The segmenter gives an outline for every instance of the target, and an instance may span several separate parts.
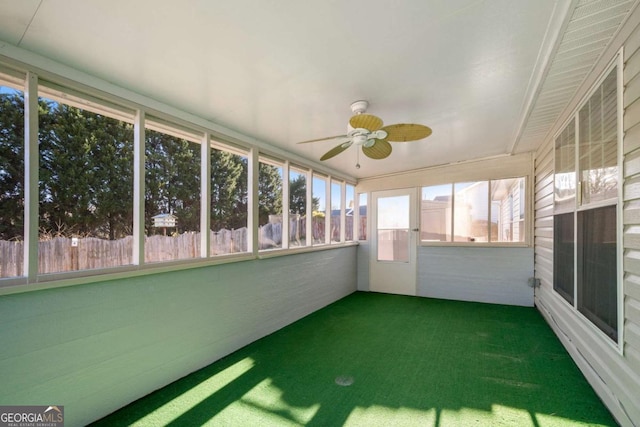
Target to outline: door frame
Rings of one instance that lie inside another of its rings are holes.
[[[417,255],[419,231],[418,222],[418,188],[412,187],[389,190],[371,191],[371,197],[370,248],[369,271],[369,291],[388,293],[416,296],[417,292]],[[409,262],[378,261],[377,257],[378,253],[378,198],[401,196],[408,195],[410,199],[409,226]],[[398,273],[402,273],[406,281],[394,290],[391,286],[380,285],[389,277],[400,278]]]

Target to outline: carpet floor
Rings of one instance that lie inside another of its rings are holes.
[[[315,313],[143,398],[96,422],[95,426],[200,426],[427,426],[431,427],[498,426],[616,426],[614,420],[536,309],[529,308],[357,292]]]

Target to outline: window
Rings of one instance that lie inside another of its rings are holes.
[[[574,252],[575,245],[574,232],[574,213],[564,213],[566,214],[555,215],[553,223],[554,229],[554,249],[553,258],[554,290],[560,294],[563,298],[571,304],[574,302]]]
[[[145,262],[149,263],[200,257],[200,166],[201,149],[197,135],[189,136],[184,132],[149,119],[145,131]]]
[[[488,242],[489,225],[488,186],[488,181],[477,182],[454,183],[454,241],[463,242]]]
[[[554,290],[597,327],[614,341],[618,341],[618,285],[617,238],[618,153],[617,67],[614,67],[555,140],[554,219]]]
[[[127,265],[132,263],[133,191],[133,124],[108,116],[106,108],[58,88],[42,86],[40,91],[44,96],[39,98],[39,238],[38,253],[40,274],[95,269]]]
[[[426,243],[441,242],[520,243],[526,242],[525,213],[525,177],[519,177],[487,181],[465,182],[422,187],[422,193],[420,215],[421,227],[420,231],[421,241]]]
[[[452,215],[452,184],[426,187],[422,188],[421,215],[421,240],[425,242],[444,241],[451,241]]]
[[[377,253],[377,261],[409,262],[410,227],[409,226],[410,196],[381,197],[377,199],[377,210],[378,214],[377,221],[377,240],[378,244]]]
[[[614,69],[580,110],[578,115],[579,127],[579,176],[581,187],[582,205],[617,198],[617,178],[618,174],[617,161],[617,121],[616,70]]]
[[[355,186],[346,183],[345,190],[346,198],[345,229],[345,241],[354,241],[354,211],[356,206],[355,203]]]
[[[283,166],[276,161],[262,156],[259,161],[258,193],[259,205],[259,249],[262,250],[282,248],[282,226],[283,214],[282,207],[283,185]]]
[[[554,208],[556,212],[575,208],[576,180],[575,155],[575,119],[572,119],[569,123],[555,140],[555,164],[554,189]]]
[[[332,180],[331,183],[331,221],[330,219],[331,227],[331,243],[339,243],[341,240],[341,233],[342,203],[342,183]]]
[[[367,241],[367,193],[360,193],[358,196],[358,230],[358,240]]]
[[[40,80],[36,73],[30,74],[27,86],[24,73],[3,67],[0,76],[0,279],[4,284],[35,283],[44,274],[63,279],[104,273],[105,269],[199,258],[238,253],[252,253],[259,250],[340,243],[354,239],[355,187],[299,165],[290,166],[284,161],[261,154],[258,160],[257,194],[250,194],[250,151],[231,142],[210,141],[210,153],[202,147],[206,130],[199,131],[181,119],[155,115],[145,108],[97,90],[89,94],[53,81]],[[258,200],[258,240],[251,239],[248,225],[252,216],[250,200]],[[33,100],[39,114],[25,126],[25,97]],[[25,150],[25,132],[37,129],[39,134],[31,140],[35,153]],[[25,154],[31,154],[35,164],[37,155],[37,172],[30,171],[25,164]],[[39,181],[26,193],[25,180],[30,185],[37,175]],[[364,194],[362,223],[366,224],[366,198]],[[203,184],[205,170],[210,173],[209,181]],[[359,236],[366,238],[366,229],[362,225]],[[26,87],[36,89],[29,98]],[[200,230],[205,223],[210,223],[209,230]],[[202,206],[203,195],[211,202]],[[288,227],[283,225],[283,217],[289,219]],[[145,127],[138,134],[137,123]],[[288,188],[288,201],[282,198]],[[25,217],[28,207],[33,215]],[[283,204],[291,208],[283,213]],[[36,230],[36,236],[25,231]]]
[[[24,96],[23,91],[2,84],[6,77],[0,74],[0,278],[15,277],[23,276],[24,228],[24,126]]]
[[[313,220],[312,224],[313,236],[313,244],[323,244],[327,241],[325,240],[326,232],[326,203],[327,183],[327,179],[314,173],[312,185],[312,192],[314,203]],[[317,199],[317,209],[315,206],[315,202]]]
[[[238,149],[232,149],[221,144],[213,143],[210,155],[211,169],[210,190],[211,194],[210,207],[210,252],[211,256],[235,253],[240,253],[250,251],[247,245],[248,239],[247,221],[248,217],[248,160],[247,153]]]
[[[617,256],[616,233],[616,206],[612,205],[604,207],[577,212],[579,234],[577,244],[579,265],[577,271],[578,295],[577,308],[582,313],[613,340],[617,340]]]
[[[299,169],[291,168],[289,175],[289,208],[290,212],[289,243],[289,247],[306,246],[307,199],[307,172]]]
[[[510,178],[512,179],[491,180],[491,241],[498,242],[524,242],[525,234],[524,207],[524,178]]]

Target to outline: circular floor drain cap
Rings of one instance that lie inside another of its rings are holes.
[[[342,386],[348,386],[353,385],[354,381],[353,377],[349,376],[338,376],[335,380],[335,384]]]

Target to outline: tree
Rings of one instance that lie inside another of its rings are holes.
[[[262,225],[269,222],[269,215],[278,215],[282,214],[282,185],[281,168],[275,166],[260,162],[259,167],[258,197],[259,201],[259,224]]]
[[[91,169],[92,177],[92,205],[96,207],[93,212],[94,218],[94,234],[99,237],[105,237],[111,240],[122,238],[132,234],[133,218],[133,125],[105,117],[101,122],[95,121],[98,126],[94,130],[89,155],[95,166]]]
[[[24,172],[24,99],[22,93],[0,93],[0,239],[5,240],[15,239],[22,240],[24,232],[24,196],[23,192]]]
[[[40,204],[40,227],[52,233],[61,232],[68,234],[83,234],[87,232],[90,213],[88,165],[88,144],[89,132],[80,110],[50,101],[45,101],[45,108],[40,115],[40,189],[41,193]]]
[[[305,175],[300,174],[290,181],[290,186],[289,190],[290,194],[290,204],[289,208],[291,213],[298,214],[302,216],[306,215],[306,191],[307,193],[306,179]],[[312,197],[312,211],[316,211],[319,207],[319,197]]]
[[[235,229],[247,226],[247,159],[243,157],[229,152],[211,149],[211,205],[210,209],[211,219],[211,229],[217,231],[223,229]]]
[[[152,217],[162,213],[169,213],[178,217],[178,232],[197,231],[200,227],[200,145],[169,135],[151,130],[145,130],[146,139],[145,150],[146,155],[145,170],[145,222],[147,229],[147,234],[151,234]]]
[[[68,236],[77,235],[114,239],[131,234],[133,213],[133,133],[131,125],[96,113],[48,100],[40,100],[40,108],[40,228],[46,232]]]
[[[114,239],[131,235],[133,220],[133,124],[51,100],[39,99],[39,192],[40,228],[42,232],[69,237],[75,235]],[[200,144],[151,130],[145,130],[145,225],[151,233],[152,217],[160,213],[171,213],[178,216],[178,232],[200,230]],[[22,239],[24,232],[24,102],[22,93],[0,93],[0,240]],[[247,226],[248,198],[248,160],[244,156],[213,148],[211,155],[211,229],[216,230],[223,228],[233,229]],[[259,224],[266,224],[270,214],[282,214],[282,168],[264,163],[259,163]],[[305,215],[306,183],[303,176],[291,182],[291,210]],[[317,209],[318,199],[314,197],[313,204]]]

